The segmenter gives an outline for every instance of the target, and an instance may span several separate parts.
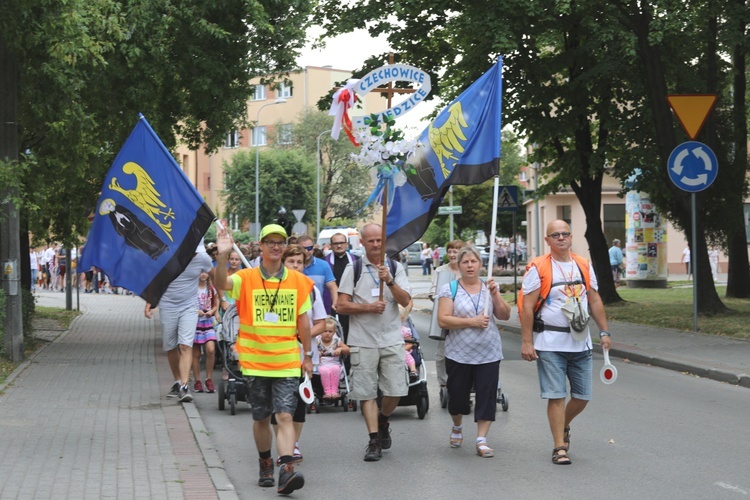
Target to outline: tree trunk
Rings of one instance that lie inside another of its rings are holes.
[[[744,202],[743,195],[748,164],[748,133],[746,117],[747,110],[746,99],[747,95],[746,64],[747,51],[744,44],[744,40],[736,40],[732,56],[732,61],[734,74],[733,83],[733,95],[732,118],[735,137],[733,143],[735,150],[731,173],[735,178],[737,189],[735,200],[731,205],[738,208],[727,212],[727,216],[732,218],[727,237],[727,250],[729,258],[728,277],[726,293],[726,297],[750,298],[750,266],[748,262],[747,237],[745,226],[743,206]],[[746,16],[738,16],[738,33],[745,34],[746,24]],[[738,12],[746,12],[745,0],[737,0]]]
[[[602,175],[592,178],[583,178],[579,187],[575,190],[586,217],[586,227],[585,236],[589,246],[589,251],[598,283],[598,292],[605,304],[611,304],[623,301],[617,291],[609,260],[608,243],[604,235],[601,217],[601,201]]]
[[[637,38],[638,54],[643,63],[649,106],[652,111],[655,138],[660,158],[660,175],[673,194],[676,201],[673,205],[675,215],[679,218],[681,227],[685,228],[685,233],[691,248],[691,261],[697,270],[699,276],[711,276],[700,208],[696,207],[697,220],[696,227],[698,237],[697,248],[692,248],[691,209],[690,196],[673,185],[667,173],[667,163],[672,150],[678,145],[674,128],[674,121],[666,97],[668,93],[664,68],[659,46],[651,44],[649,37],[651,16],[648,4],[642,4],[643,11],[633,3],[634,8],[632,29]],[[698,287],[697,308],[699,313],[712,315],[727,310],[717,293],[712,279],[701,281]],[[695,196],[699,201],[701,196]]]

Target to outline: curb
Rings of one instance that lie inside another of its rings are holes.
[[[219,498],[223,500],[239,500],[234,486],[227,474],[217,450],[211,440],[210,436],[196,407],[194,404],[182,404],[187,417],[192,431],[199,449],[207,466],[209,474]]]

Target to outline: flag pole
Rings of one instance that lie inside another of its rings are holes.
[[[381,250],[381,265],[386,265],[386,228],[387,218],[388,196],[388,191],[390,179],[385,179],[385,183],[382,196],[382,207],[383,211],[382,215]],[[384,287],[383,280],[380,280],[379,287],[379,301],[383,301]]]
[[[244,255],[240,250],[234,241],[233,242],[233,249],[239,256],[245,268],[250,268],[250,265],[246,259]],[[216,225],[219,230],[224,230],[225,228],[218,219],[214,221]]]
[[[493,268],[497,218],[498,204],[499,176],[495,174],[494,178],[493,197],[492,217],[490,238],[489,242],[490,246],[488,263],[487,278],[488,280],[492,278]],[[488,292],[488,300],[486,301],[484,314],[489,315],[489,306],[491,301],[491,297]]]

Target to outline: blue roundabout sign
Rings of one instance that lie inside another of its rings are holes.
[[[688,141],[677,146],[670,155],[668,162],[668,173],[673,183],[679,188],[688,192],[699,192],[709,187],[717,177],[718,171],[718,162],[715,154],[707,145],[696,141]]]

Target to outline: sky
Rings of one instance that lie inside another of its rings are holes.
[[[361,67],[365,60],[373,54],[386,52],[389,48],[385,35],[374,39],[364,30],[358,30],[354,32],[332,38],[326,40],[326,47],[322,49],[312,49],[310,42],[303,50],[297,61],[300,67],[311,66],[325,66],[329,65],[337,69],[352,70]],[[406,136],[410,138],[418,135],[428,124],[427,120],[422,122],[422,118],[431,113],[436,105],[434,100],[421,104],[396,122],[397,127],[403,130]],[[321,33],[321,29],[312,29],[308,34],[311,39]],[[394,96],[394,104],[404,100],[409,96],[400,97]],[[382,65],[386,65],[388,61],[384,61]]]

